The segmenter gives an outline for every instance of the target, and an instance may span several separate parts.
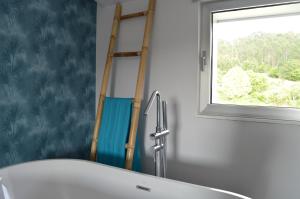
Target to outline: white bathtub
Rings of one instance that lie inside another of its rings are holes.
[[[75,160],[46,160],[26,163],[1,169],[0,170],[0,199],[229,199],[248,198],[240,195],[210,188],[156,177],[148,175],[140,174],[122,169],[114,168],[91,162]]]

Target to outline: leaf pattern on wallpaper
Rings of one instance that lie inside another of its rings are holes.
[[[0,0],[0,158],[0,167],[27,161],[51,158],[77,158],[84,159],[88,158],[94,117],[95,97],[95,69],[96,5],[95,0]]]

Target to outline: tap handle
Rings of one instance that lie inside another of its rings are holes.
[[[155,145],[152,147],[154,151],[154,152],[162,150],[164,147],[164,145],[162,144],[158,145]]]
[[[150,136],[156,139],[158,139],[165,136],[169,134],[169,130],[165,130],[163,131],[154,133],[153,132]]]

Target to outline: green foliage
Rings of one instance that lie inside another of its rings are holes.
[[[257,62],[255,59],[246,59],[248,60],[244,60],[241,65],[244,70],[252,70],[256,68],[257,68],[258,63]]]
[[[219,41],[218,48],[218,92],[219,100],[223,103],[231,103],[243,105],[262,105],[290,107],[300,107],[300,34],[294,33],[275,34],[267,33],[256,33],[247,37],[235,40],[234,42]]]
[[[233,67],[235,68],[231,68],[224,76],[222,80],[222,95],[228,98],[229,99],[238,98],[243,96],[246,95],[251,92],[252,88],[251,89],[251,84],[250,79],[247,73],[240,67]]]
[[[252,88],[251,93],[261,92],[267,89],[268,87],[267,79],[264,74],[259,74],[255,73],[252,71],[248,71],[248,75],[249,75]]]
[[[255,69],[255,71],[260,72],[258,73],[263,73],[267,72],[270,67],[269,65],[263,63],[258,65],[257,65]]]
[[[290,96],[293,101],[299,101],[300,103],[300,87],[298,86],[293,86],[290,92]]]
[[[244,38],[238,39],[232,42],[219,41],[218,48],[218,70],[227,72],[229,69],[239,65],[245,70],[252,70],[258,73],[267,73],[271,77],[281,78],[293,81],[297,81],[300,80],[300,34],[292,33],[279,34],[263,33],[256,33]]]
[[[293,81],[299,81],[300,79],[300,60],[291,59],[293,60],[288,60],[280,69],[280,76],[284,79],[290,80]]]
[[[272,67],[268,70],[268,75],[273,78],[279,78],[280,76],[280,72],[278,68]]]
[[[221,56],[219,57],[218,58],[218,68],[221,73],[226,74],[229,70],[235,66],[239,65],[238,64],[238,61],[233,59],[233,58]]]
[[[279,92],[273,92],[269,94],[266,98],[266,103],[269,104],[275,104],[277,106],[284,106],[289,100],[289,95],[285,93]]]

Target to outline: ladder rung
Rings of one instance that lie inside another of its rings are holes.
[[[138,51],[134,52],[114,52],[113,55],[115,57],[125,57],[140,56],[141,55],[141,51]]]
[[[132,18],[137,17],[146,16],[147,15],[147,11],[143,11],[135,13],[134,13],[121,16],[120,19],[123,20]]]

